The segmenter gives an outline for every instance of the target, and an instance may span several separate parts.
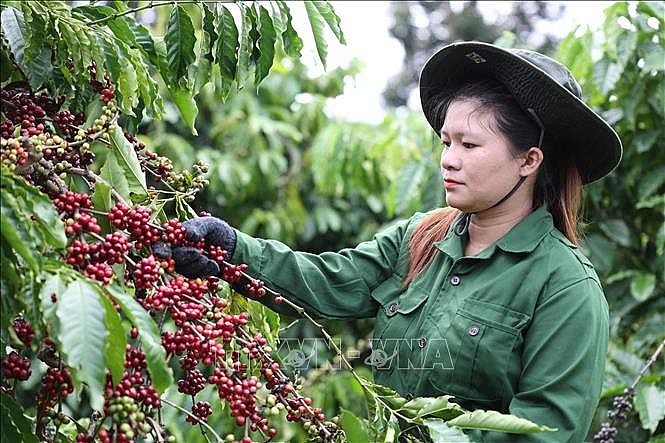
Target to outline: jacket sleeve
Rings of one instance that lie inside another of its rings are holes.
[[[370,296],[371,291],[391,275],[396,265],[409,220],[404,220],[394,224],[374,236],[373,240],[364,242],[353,248],[344,249],[339,252],[325,252],[320,255],[294,251],[279,241],[254,238],[237,230],[237,244],[231,262],[236,263],[245,263],[249,265],[248,273],[254,277],[263,280],[265,284],[319,317],[334,319],[371,317],[376,315],[378,306]],[[277,312],[288,315],[296,315],[286,304],[275,304],[270,295],[258,300]]]
[[[554,432],[544,432],[524,435],[484,432],[475,432],[471,434],[477,441],[492,442],[568,442],[579,443],[585,439],[600,397],[609,337],[609,321],[608,306],[601,288],[593,278],[586,278],[556,292],[537,307],[525,338],[522,356],[522,371],[517,392],[509,406],[509,413],[558,430]]]

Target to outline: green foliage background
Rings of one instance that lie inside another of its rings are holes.
[[[299,250],[318,252],[352,246],[398,218],[442,205],[443,198],[438,165],[439,145],[422,116],[408,112],[390,113],[381,124],[351,123],[326,115],[325,101],[344,92],[344,81],[358,72],[358,64],[333,70],[314,78],[298,60],[302,41],[290,31],[285,10],[272,4],[272,31],[281,36],[274,52],[248,29],[262,29],[267,39],[272,35],[262,7],[243,9],[241,27],[235,27],[238,47],[213,45],[216,35],[234,35],[234,27],[222,17],[214,23],[203,9],[189,5],[179,6],[188,16],[159,15],[152,32],[167,38],[145,39],[148,29],[129,20],[113,20],[112,32],[95,45],[76,32],[76,15],[58,25],[63,39],[57,42],[24,34],[24,40],[43,43],[24,47],[21,56],[31,84],[36,87],[47,78],[58,78],[56,93],[69,93],[88,75],[85,66],[93,59],[106,66],[119,85],[120,106],[130,117],[122,124],[134,129],[149,147],[174,160],[177,169],[189,168],[196,159],[208,162],[210,186],[191,206],[207,211],[256,236],[279,239]],[[583,246],[602,279],[610,308],[612,328],[603,395],[588,439],[597,431],[614,397],[630,384],[665,335],[665,69],[665,7],[659,2],[616,3],[606,9],[602,29],[574,29],[560,44],[555,57],[570,67],[582,86],[590,105],[616,127],[625,147],[621,164],[610,176],[588,187],[585,202],[586,237]],[[18,261],[7,268],[4,252],[11,245],[35,274],[54,265],[31,253],[45,244],[59,249],[63,240],[44,227],[55,217],[50,209],[35,208],[41,220],[25,235],[15,228],[28,216],[20,209],[43,201],[26,197],[31,189],[3,176],[3,325],[15,313],[40,301],[40,289],[5,271],[19,268]],[[662,441],[665,437],[665,364],[662,356],[638,387],[635,403],[637,413],[621,428],[617,441]],[[367,416],[363,392],[348,373],[324,365],[302,371],[302,382],[329,417],[348,409],[348,415]],[[359,372],[371,377],[362,364],[373,322],[367,320],[348,323],[330,322],[327,326],[346,350],[359,350]],[[339,41],[344,39],[338,22],[308,6],[318,53],[325,64],[326,45],[322,26],[325,22]],[[26,13],[24,19],[30,32],[48,35],[58,8],[44,6],[41,14]],[[310,325],[282,318],[283,338],[316,337],[318,332]],[[180,441],[205,441],[198,429],[187,430],[173,414],[171,429]],[[59,46],[58,55],[70,54],[81,78],[71,78],[65,59],[49,60],[49,45]],[[300,428],[285,426],[280,435],[293,440],[304,439]],[[312,348],[319,362],[335,360],[325,346]],[[103,17],[109,10],[80,10],[87,20]],[[7,50],[3,50],[2,81],[10,79]],[[232,430],[226,421],[210,422],[220,433]],[[191,31],[180,35],[167,24],[178,23]],[[106,313],[94,319],[108,329],[111,321]],[[117,55],[118,64],[109,63],[107,54]],[[53,284],[70,284],[70,275]],[[503,38],[501,44],[513,44],[514,39]],[[9,22],[3,17],[3,32]],[[238,52],[245,60],[232,58]]]

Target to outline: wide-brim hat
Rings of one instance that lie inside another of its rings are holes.
[[[582,101],[581,88],[569,70],[562,64],[540,53],[519,49],[507,49],[481,42],[457,42],[444,47],[429,58],[421,72],[419,86],[422,107],[426,117],[433,129],[438,132],[435,111],[427,104],[431,98],[446,91],[453,94],[456,87],[475,80],[491,78],[503,83],[526,113],[531,107],[543,124],[545,137],[560,155],[571,155],[575,160],[584,184],[600,179],[611,172],[618,164],[622,156],[622,147],[620,139],[612,127]]]

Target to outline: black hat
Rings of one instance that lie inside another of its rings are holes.
[[[530,107],[544,126],[545,138],[553,141],[556,148],[574,157],[584,184],[600,179],[611,172],[618,164],[622,155],[621,141],[613,128],[581,100],[581,88],[569,70],[562,64],[537,52],[518,49],[506,49],[482,42],[457,42],[444,47],[433,55],[426,63],[421,73],[419,86],[422,106],[426,117],[432,127],[437,131],[434,112],[427,102],[434,96],[446,90],[454,91],[456,86],[484,78],[492,78],[504,84],[526,113]]]

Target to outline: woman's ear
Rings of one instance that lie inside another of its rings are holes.
[[[533,174],[537,172],[544,159],[544,155],[541,149],[537,147],[532,147],[521,156],[522,160],[522,164],[520,166],[520,176],[528,176]]]

